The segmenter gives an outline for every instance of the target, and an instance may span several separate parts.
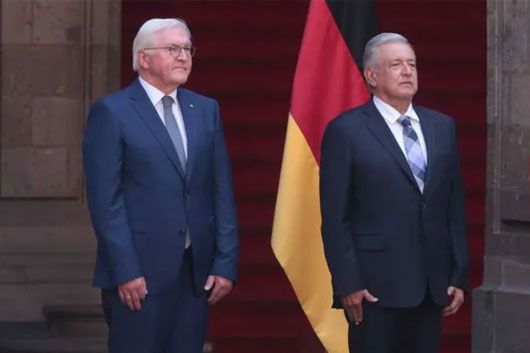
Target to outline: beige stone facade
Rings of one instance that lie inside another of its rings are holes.
[[[1,78],[0,129],[0,322],[29,321],[43,320],[42,307],[48,304],[84,304],[98,302],[99,293],[90,286],[95,243],[84,201],[80,144],[87,110],[91,101],[119,87],[120,19],[120,0],[1,0],[1,46],[0,71]]]
[[[473,293],[473,353],[499,353],[503,352],[518,353],[528,353],[530,345],[528,326],[530,319],[530,106],[529,102],[530,82],[530,2],[523,0],[508,1],[500,0],[488,0],[488,154],[486,214],[486,240],[484,264],[484,282]]]

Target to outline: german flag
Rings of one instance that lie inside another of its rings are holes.
[[[284,269],[313,328],[329,353],[348,353],[347,324],[342,311],[332,309],[332,296],[331,279],[324,255],[321,233],[321,221],[319,201],[319,171],[321,140],[327,123],[343,112],[366,102],[370,97],[362,76],[362,57],[365,43],[377,33],[378,24],[374,0],[341,1],[311,0],[294,80],[291,104],[272,234],[272,248],[279,262]]]

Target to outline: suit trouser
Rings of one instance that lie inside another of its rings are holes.
[[[363,321],[360,325],[349,324],[348,340],[350,353],[437,353],[439,348],[441,331],[441,321],[443,308],[432,301],[430,293],[427,293],[426,298],[419,306],[410,308],[385,308],[377,303],[363,302]]]
[[[184,255],[177,283],[173,289],[160,293],[148,294],[142,303],[141,311],[132,311],[121,303],[116,289],[102,291],[102,302],[106,320],[109,328],[109,353],[201,353],[206,333],[208,308],[206,291],[197,295],[194,291],[192,269],[191,249],[187,249]]]

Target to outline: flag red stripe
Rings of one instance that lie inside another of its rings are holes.
[[[294,80],[291,110],[293,116],[305,137],[317,162],[320,163],[320,147],[323,134],[327,123],[344,111],[364,103],[369,98],[369,94],[359,71],[327,5],[324,0],[313,0],[310,5],[309,12]]]

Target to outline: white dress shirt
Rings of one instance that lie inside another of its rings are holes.
[[[161,91],[146,81],[141,77],[139,77],[139,81],[146,92],[149,98],[156,110],[163,124],[165,125],[164,110],[162,99],[166,95]],[[167,95],[173,98],[175,104],[172,105],[172,109],[181,137],[183,145],[185,157],[187,158],[187,137],[183,117],[177,98],[177,89],[167,94]]]
[[[407,158],[403,136],[403,127],[398,120],[402,114],[393,107],[380,99],[374,95],[373,97],[373,101],[377,109],[383,117],[406,158]],[[419,117],[410,104],[404,115],[408,116],[410,119],[412,127],[417,134],[424,159],[427,165],[427,154],[426,145],[422,131]]]

